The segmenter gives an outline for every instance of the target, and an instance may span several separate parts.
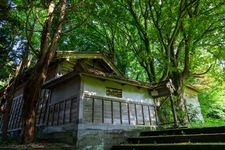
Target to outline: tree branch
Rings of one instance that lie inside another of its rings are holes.
[[[193,73],[191,74],[195,77],[198,77],[203,75],[207,73],[208,73],[213,66],[213,64],[211,64],[207,70],[201,73]]]

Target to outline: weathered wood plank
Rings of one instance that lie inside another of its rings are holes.
[[[131,125],[135,125],[136,123],[136,119],[135,106],[134,104],[129,104],[130,112],[129,111],[130,115],[130,123]]]
[[[142,125],[144,124],[143,118],[142,105],[137,104],[136,107],[137,123],[137,124]]]
[[[121,119],[120,114],[120,107],[119,102],[113,102],[113,124],[121,124],[120,117]]]
[[[104,103],[104,123],[106,123],[111,124],[112,122],[112,112],[111,105],[111,101],[105,100]]]
[[[156,121],[155,114],[156,116],[155,112],[155,108],[151,106],[152,107],[148,107],[150,108],[151,115],[150,113],[151,117],[151,125],[156,125]]]
[[[65,106],[66,104],[65,109],[65,111],[64,124],[69,123],[70,123],[70,113],[71,101],[67,100],[66,99]]]
[[[72,120],[70,121],[75,122],[77,119],[78,115],[78,111],[77,98],[72,98],[72,113],[71,111],[72,115],[71,118],[72,116]]]
[[[124,124],[129,124],[129,116],[128,118],[129,115],[128,110],[128,106],[127,105],[129,104],[125,103],[121,103],[121,108],[122,122]]]
[[[83,117],[84,115],[83,121],[87,123],[93,122],[92,121],[92,111],[93,99],[89,98],[85,98],[87,99],[84,99],[83,106]]]
[[[144,117],[145,125],[150,125],[150,118],[148,108],[148,106],[144,105],[143,106]]]
[[[100,99],[95,99],[95,103],[94,108],[95,108],[94,115],[94,123],[102,123],[102,116],[103,118],[102,113],[102,100]]]

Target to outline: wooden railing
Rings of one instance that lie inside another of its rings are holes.
[[[44,92],[43,92],[41,97],[38,102],[37,107],[38,105],[36,112],[36,124],[39,125],[44,125],[46,122],[47,114],[48,110],[48,106],[50,95],[50,93],[51,95],[50,90],[44,90]]]
[[[77,102],[77,98],[75,97],[70,98],[65,100],[63,100],[57,103],[51,104],[48,107],[48,113],[47,122],[47,126],[52,126],[65,124],[75,122],[78,116],[76,115],[78,115],[77,110],[78,112]]]
[[[156,125],[157,123],[156,106],[149,103],[139,102],[133,102],[125,100],[117,99],[112,99],[104,97],[86,95],[84,99],[83,100],[83,122],[86,123],[114,124],[123,125],[121,124],[128,125]]]
[[[78,116],[77,98],[76,97],[72,97],[68,99],[60,101],[60,102],[48,105],[48,97],[43,97],[38,101],[38,106],[36,112],[36,123],[38,126],[43,125],[53,126],[58,125],[67,124],[73,122],[75,122]],[[13,99],[12,107],[10,112],[9,131],[19,130],[21,129],[22,121],[22,111],[23,101],[23,97],[22,95]],[[2,120],[0,120],[0,127],[2,127]]]
[[[152,125],[154,126],[158,124],[155,105],[148,103],[141,102],[129,101],[122,99],[111,98],[95,96],[90,96],[86,95],[83,100],[83,123],[111,124],[124,125]],[[54,126],[66,124],[71,123],[75,123],[78,118],[78,112],[79,110],[78,105],[78,101],[77,97],[73,97],[66,99],[59,102],[55,103],[49,105],[48,99],[44,98],[39,100],[36,119],[37,125],[41,125]],[[23,98],[22,96],[14,98],[11,111],[10,113],[11,117],[10,116],[9,130],[13,130],[21,128]]]
[[[16,97],[15,97],[12,102],[12,106],[10,112],[10,118],[8,126],[8,130],[16,130],[21,129],[22,121],[22,112],[23,100],[23,96],[21,95]],[[3,118],[3,114],[2,113],[0,120],[0,127],[1,129],[3,124],[2,116]]]
[[[22,122],[22,112],[23,100],[23,96],[21,95],[22,96],[15,97],[13,100],[11,109],[10,113],[10,117],[9,126],[8,125],[9,130],[20,128],[21,128]]]

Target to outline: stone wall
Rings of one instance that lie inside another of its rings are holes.
[[[77,140],[76,144],[77,150],[110,150],[113,145],[117,145],[122,143],[126,143],[126,139],[129,137],[136,137],[139,135],[140,131],[149,130],[155,130],[155,126],[132,126],[118,125],[120,126],[114,125],[92,124],[79,124],[78,127],[77,136]]]

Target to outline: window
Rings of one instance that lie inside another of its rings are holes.
[[[122,98],[122,89],[119,89],[106,87],[106,94],[107,96],[111,96],[115,97]]]

